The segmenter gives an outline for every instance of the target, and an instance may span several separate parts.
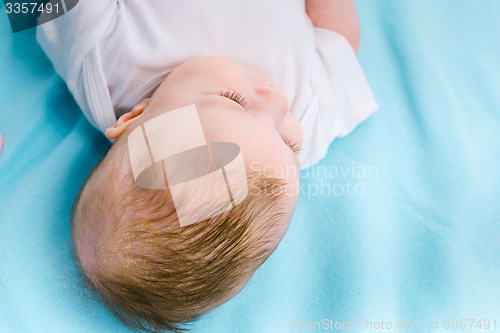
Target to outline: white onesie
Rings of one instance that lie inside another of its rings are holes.
[[[79,105],[92,124],[103,132],[115,123],[117,116],[131,110],[136,103],[151,95],[169,73],[182,63],[199,56],[223,56],[235,61],[257,67],[269,76],[275,87],[286,95],[291,111],[300,122],[303,129],[303,143],[299,158],[302,169],[315,164],[326,155],[328,147],[335,138],[345,136],[376,110],[378,106],[350,45],[344,37],[334,32],[314,27],[306,13],[304,0],[254,0],[250,1],[220,0],[203,1],[195,0],[83,0],[75,8],[59,18],[38,27],[37,39],[53,63],[56,70],[64,79]]]

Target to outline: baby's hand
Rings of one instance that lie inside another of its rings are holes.
[[[357,12],[354,0],[306,0],[306,11],[312,22],[315,27],[331,30],[343,35],[349,42],[356,53],[358,50],[360,42],[360,30]]]

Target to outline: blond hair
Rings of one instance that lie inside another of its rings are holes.
[[[277,225],[284,215],[280,204],[283,181],[266,177],[254,171],[248,171],[248,195],[244,201],[226,212],[203,221],[183,227],[179,226],[172,199],[167,190],[146,190],[137,186],[130,171],[124,152],[111,152],[95,167],[74,204],[71,221],[71,230],[76,252],[75,259],[81,270],[87,290],[108,307],[115,316],[129,327],[152,332],[163,330],[180,331],[184,325],[234,296],[275,249],[282,236]]]

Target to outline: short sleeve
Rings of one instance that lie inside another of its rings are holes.
[[[302,168],[306,168],[318,162],[326,156],[328,148],[335,138],[346,136],[371,115],[374,111],[378,109],[378,105],[361,67],[353,50],[346,38],[339,34],[329,30],[314,27],[316,44],[316,53],[310,82],[314,96],[301,122],[303,130],[303,149],[299,155],[299,159]]]
[[[37,27],[37,40],[51,61],[57,73],[63,78],[81,109],[92,125],[103,131],[115,120],[107,86],[102,73],[99,51],[97,46],[112,22],[118,9],[117,0],[86,0],[79,2],[74,8],[58,18]]]

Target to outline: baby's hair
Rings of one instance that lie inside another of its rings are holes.
[[[71,216],[71,231],[75,246],[75,261],[80,268],[86,289],[110,309],[114,316],[131,328],[152,332],[167,330],[182,331],[184,325],[233,297],[274,250],[282,236],[277,227],[283,216],[281,205],[283,181],[267,177],[254,170],[247,170],[248,186],[248,195],[244,201],[222,214],[188,226],[180,227],[169,190],[144,190],[135,184],[124,150],[113,151],[113,146],[109,153],[94,169],[75,202]]]

